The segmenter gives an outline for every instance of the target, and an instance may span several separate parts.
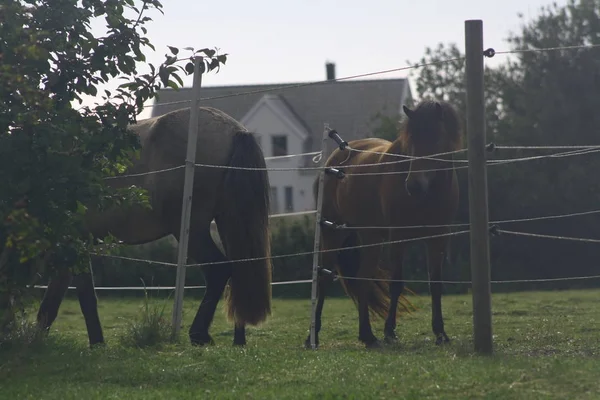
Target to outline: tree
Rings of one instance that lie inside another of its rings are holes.
[[[63,265],[86,266],[93,243],[92,237],[83,236],[83,218],[88,207],[101,209],[116,204],[148,203],[144,192],[138,188],[110,189],[103,179],[124,170],[138,153],[140,145],[135,135],[128,130],[128,125],[135,123],[145,101],[154,97],[161,87],[179,88],[183,83],[180,75],[193,73],[193,54],[202,54],[205,58],[205,70],[214,70],[226,62],[226,55],[219,55],[212,49],[190,50],[190,57],[177,59],[179,49],[172,46],[161,66],[148,65],[142,50],[154,48],[146,36],[145,24],[152,20],[145,14],[152,9],[163,11],[159,0],[143,0],[137,3],[132,0],[0,0],[0,226],[0,329],[12,320],[14,308],[22,301],[27,289],[39,275],[58,272],[46,270],[46,260],[58,269]],[[99,96],[101,100],[95,107],[77,107],[82,95],[98,96],[98,87],[115,79],[125,80],[113,93],[107,90]],[[107,30],[106,36],[96,37],[91,33],[90,22],[104,17]],[[138,73],[139,65],[146,65],[150,72]]]
[[[596,111],[600,108],[600,59],[596,49],[540,50],[554,47],[600,44],[600,5],[599,1],[571,0],[564,6],[554,5],[542,8],[538,16],[508,38],[516,60],[507,60],[497,68],[485,68],[485,83],[487,131],[488,141],[501,145],[586,145],[599,143],[600,117]],[[489,206],[491,219],[509,219],[577,212],[597,208],[600,192],[600,183],[590,172],[600,167],[598,156],[590,154],[573,157],[543,159],[488,167]],[[569,266],[569,274],[586,273],[600,253],[589,245],[506,236],[492,239],[492,277],[502,279],[566,276],[565,266]],[[421,96],[431,95],[451,101],[464,113],[464,62],[453,61],[420,68],[417,77],[417,93]],[[505,229],[543,232],[547,234],[595,237],[600,234],[596,217],[578,218],[504,225]],[[428,49],[420,63],[429,63],[463,56],[453,44],[447,46],[441,44],[434,50]],[[468,221],[466,169],[459,173],[462,199],[458,220]],[[539,152],[503,150],[490,154],[489,158],[509,158],[551,154],[548,150]],[[468,256],[467,247],[459,249]]]

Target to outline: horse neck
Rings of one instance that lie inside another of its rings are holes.
[[[385,154],[403,155],[407,156],[411,153],[405,148],[404,141],[398,138],[389,145],[389,146],[379,158],[379,162],[383,162],[383,163],[400,160],[399,157],[390,156]],[[393,170],[403,170],[407,169],[409,164],[405,162],[401,163],[394,163],[384,166],[384,170],[392,171]]]
[[[386,153],[390,154],[405,155],[410,155],[408,149],[405,148],[405,146],[404,141],[400,138],[398,138],[394,141],[393,141],[385,152]],[[387,157],[383,156],[387,159],[391,157]]]

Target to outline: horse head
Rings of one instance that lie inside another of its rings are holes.
[[[451,164],[443,159],[449,160],[452,155],[436,156],[429,158],[421,158],[437,154],[450,152],[461,149],[462,145],[462,139],[460,123],[457,112],[449,103],[437,101],[424,100],[413,109],[403,105],[403,110],[406,116],[405,122],[400,137],[405,153],[415,158],[410,161],[409,171],[405,180],[405,188],[409,195],[419,198],[424,198],[430,191],[434,179],[441,174],[451,176],[450,172]]]

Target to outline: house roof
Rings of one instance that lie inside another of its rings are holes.
[[[272,110],[290,126],[296,133],[299,136],[304,140],[310,136],[310,130],[301,117],[296,114],[282,96],[271,94],[265,94],[245,115],[240,121],[243,125],[247,125],[257,111],[261,108],[265,106],[272,108]]]
[[[371,120],[379,113],[393,117],[399,113],[402,103],[412,99],[408,82],[405,78],[343,81],[326,81],[322,83],[282,89],[281,86],[289,86],[294,84],[247,85],[202,87],[200,93],[200,105],[213,107],[221,110],[238,120],[242,119],[255,104],[266,94],[277,95],[280,100],[287,105],[287,109],[306,127],[310,135],[305,144],[305,151],[320,151],[320,139],[326,122],[347,141],[372,136],[372,130],[377,123]],[[183,88],[175,90],[169,88],[161,90],[152,110],[152,116],[156,116],[188,106],[187,103],[167,104],[191,99],[191,88]],[[249,94],[241,94],[246,92],[254,92]]]

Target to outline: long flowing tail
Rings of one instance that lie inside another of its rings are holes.
[[[257,325],[265,320],[271,313],[271,264],[270,235],[268,231],[270,202],[268,172],[263,170],[228,169],[224,181],[222,204],[223,213],[220,217],[219,232],[229,259],[233,260],[250,259],[254,260],[233,263],[230,288],[226,296],[228,318],[239,324]],[[265,169],[266,165],[262,151],[252,134],[248,132],[239,132],[234,135],[229,166]]]
[[[368,301],[369,311],[371,315],[377,315],[385,319],[388,315],[390,304],[390,296],[388,280],[390,279],[390,275],[388,271],[377,266],[372,272],[370,280],[361,280],[347,279],[339,278],[347,295],[357,304],[358,300],[358,294],[361,289],[367,289],[369,294]],[[342,276],[351,277],[356,277],[358,270],[358,264],[360,249],[341,250],[338,257],[338,270]],[[397,316],[401,316],[405,314],[409,314],[417,309],[408,299],[404,294],[401,294],[398,300],[397,309]],[[351,235],[344,243],[343,247],[358,246],[358,239],[355,235]],[[405,287],[405,290],[412,295],[416,295],[413,291]]]
[[[339,279],[348,297],[349,295],[356,304],[358,300],[358,294],[361,289],[365,289],[369,291],[368,304],[370,313],[386,319],[388,312],[390,303],[389,290],[388,284],[385,280],[389,279],[389,272],[376,266],[372,274],[372,278],[382,280],[369,280]],[[360,253],[360,249],[349,249],[338,252],[338,270],[342,276],[351,277],[356,277],[359,267]],[[359,245],[359,241],[356,234],[351,234],[344,242],[342,247],[350,247]]]

